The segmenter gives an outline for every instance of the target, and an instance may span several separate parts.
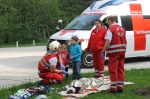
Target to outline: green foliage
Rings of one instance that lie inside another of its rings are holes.
[[[64,23],[64,27],[73,19],[89,6],[93,1],[94,0],[0,0],[0,44],[11,44],[17,41],[19,41],[19,43],[23,44],[32,42],[33,39],[37,41],[35,42],[39,42],[41,40],[38,40],[45,37],[43,33],[44,29],[45,30],[46,38],[48,38],[51,34],[55,33],[55,29],[57,22],[58,19],[62,19]]]

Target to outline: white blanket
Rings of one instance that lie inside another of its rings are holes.
[[[99,91],[106,90],[108,90],[110,88],[110,84],[106,84],[108,85],[103,85],[101,86],[97,89],[98,91],[92,91],[84,92],[83,94],[79,93],[81,94],[67,94],[66,91],[62,91],[57,94],[61,94],[63,96],[71,96],[80,97],[84,97],[88,95],[89,94],[93,93],[97,93]],[[135,83],[129,82],[124,82],[125,85],[130,85]]]

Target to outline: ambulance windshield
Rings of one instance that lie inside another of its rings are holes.
[[[88,15],[84,14],[86,15],[81,15],[77,17],[67,25],[64,29],[69,30],[91,30],[93,28],[94,24],[94,22],[95,20],[100,18],[101,16],[98,14],[90,14]]]

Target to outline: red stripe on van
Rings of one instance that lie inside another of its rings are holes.
[[[132,21],[134,33],[134,50],[136,51],[141,50],[145,50],[146,48],[146,38],[145,34],[138,34],[137,31],[145,30],[144,29],[144,22],[142,13],[142,9],[141,4],[130,4],[130,10]]]
[[[58,34],[61,36],[64,35],[68,33],[73,33],[77,31],[75,30],[64,30],[60,31],[62,33]]]

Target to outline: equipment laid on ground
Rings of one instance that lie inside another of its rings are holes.
[[[10,95],[8,99],[28,99],[34,96],[34,95],[38,95],[40,96],[36,98],[38,99],[41,99],[40,97],[45,97],[40,95],[43,94],[45,94],[49,92],[52,92],[50,91],[54,89],[49,86],[41,85],[36,85],[38,86],[33,86],[26,89],[21,89],[17,91],[14,95]],[[45,98],[41,98],[43,99],[47,99]]]

